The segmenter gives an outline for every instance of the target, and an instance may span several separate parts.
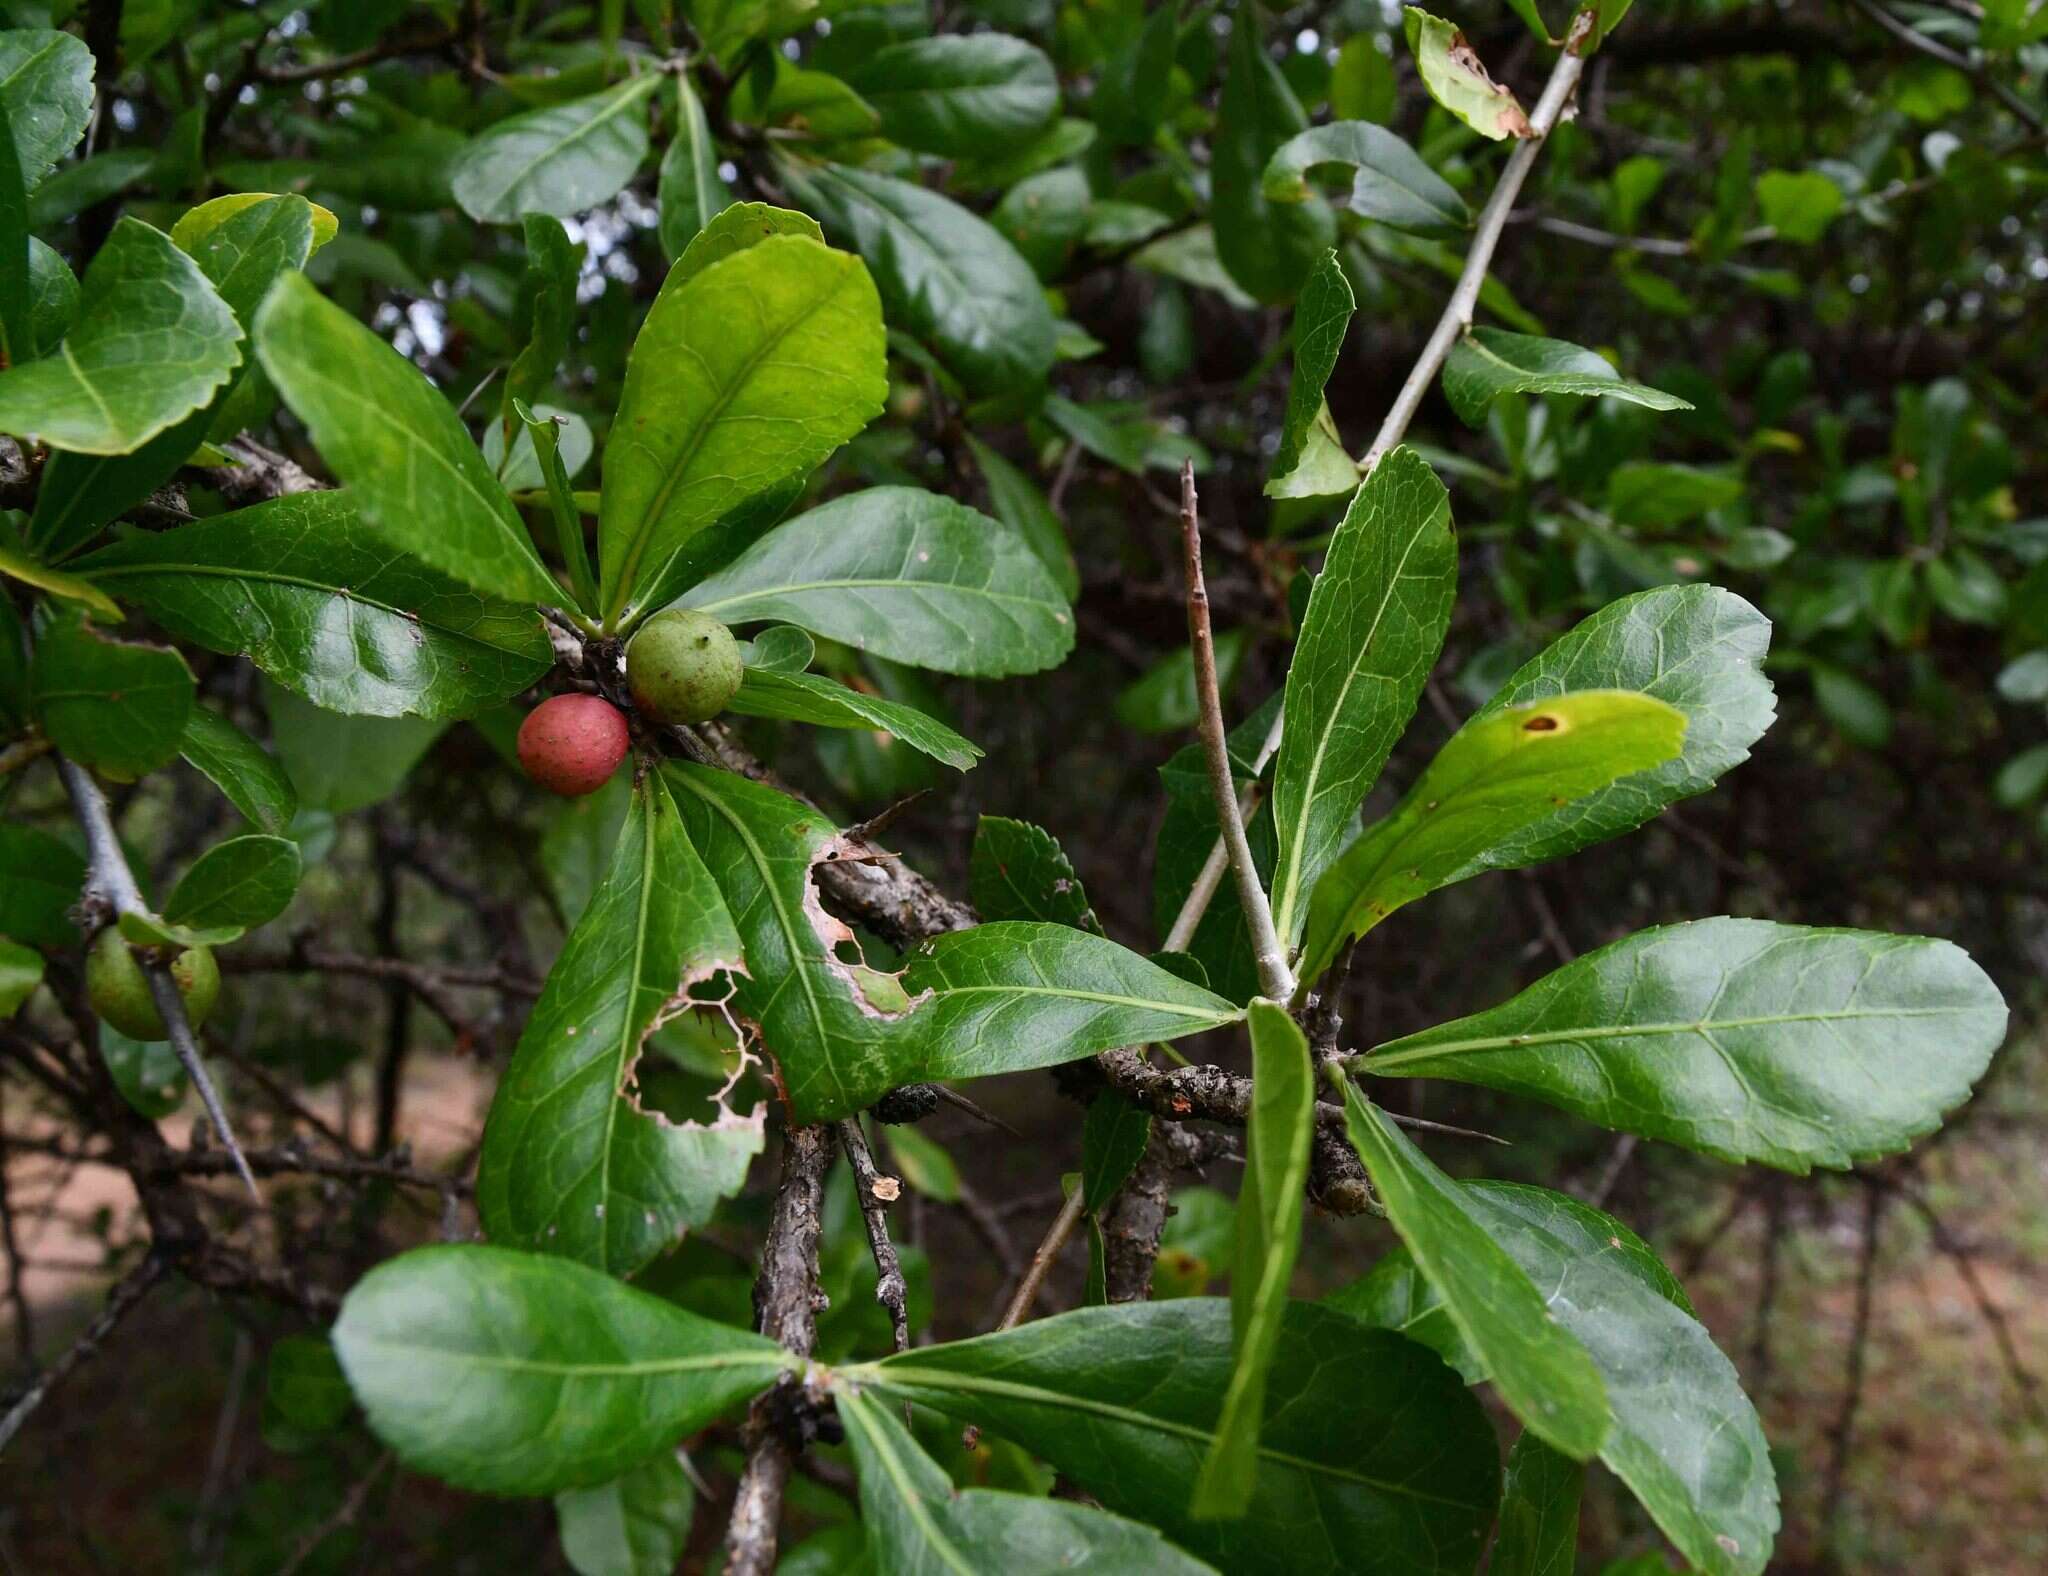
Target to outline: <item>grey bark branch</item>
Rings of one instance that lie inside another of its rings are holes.
[[[808,1356],[815,1345],[819,1293],[818,1264],[824,1182],[832,1154],[833,1135],[829,1125],[790,1128],[785,1136],[781,1178],[754,1295],[759,1331],[800,1356]],[[797,1381],[787,1379],[754,1402],[749,1417],[750,1454],[739,1485],[729,1524],[727,1576],[770,1576],[776,1565],[783,1498],[798,1449],[778,1422],[796,1398]]]
[[[45,1373],[37,1377],[0,1420],[0,1452],[4,1452],[27,1419],[58,1384],[99,1349],[128,1314],[158,1282],[169,1267],[166,1258],[154,1252],[113,1286],[105,1306],[83,1333]]]
[[[887,1223],[888,1205],[900,1195],[900,1181],[880,1175],[857,1117],[836,1123],[838,1138],[855,1176],[857,1195],[878,1277],[875,1299],[890,1314],[894,1349],[900,1352],[908,1349],[907,1286]]]

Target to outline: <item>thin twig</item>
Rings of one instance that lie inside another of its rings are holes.
[[[1902,1188],[1902,1194],[1924,1221],[1937,1247],[1954,1263],[1995,1342],[2022,1402],[2022,1406],[2036,1424],[2048,1423],[2048,1409],[2043,1406],[2039,1392],[2040,1382],[2023,1361],[2006,1315],[1993,1298],[1978,1273],[1972,1254],[1954,1235],[1918,1188],[1909,1184]]]
[[[0,1420],[0,1452],[4,1452],[20,1429],[49,1393],[100,1347],[123,1320],[164,1275],[169,1267],[167,1257],[154,1252],[115,1284],[102,1311],[56,1362],[36,1379]]]
[[[856,1190],[878,1276],[875,1298],[890,1314],[894,1351],[908,1350],[907,1287],[888,1227],[888,1204],[900,1196],[901,1180],[881,1175],[876,1166],[857,1116],[836,1123],[839,1140],[855,1176]]]
[[[149,913],[119,843],[104,794],[86,769],[61,754],[54,759],[89,845],[89,867],[86,900],[104,906],[105,916]],[[172,1048],[191,1079],[217,1135],[232,1156],[252,1196],[260,1203],[262,1195],[247,1165],[214,1085],[202,1062],[181,995],[167,965],[143,957],[144,971]]]
[[[1084,1213],[1085,1190],[1077,1185],[1069,1194],[1032,1257],[1012,1299],[995,1327],[997,1331],[1010,1329],[1024,1321],[1037,1301],[1048,1273]]]
[[[354,1523],[359,1517],[376,1483],[395,1462],[395,1454],[387,1450],[381,1454],[350,1490],[336,1510],[305,1534],[284,1565],[280,1567],[277,1576],[294,1576],[326,1540],[336,1532]]]
[[[1864,1177],[1864,1218],[1862,1224],[1853,1319],[1842,1402],[1830,1430],[1830,1455],[1819,1519],[1825,1540],[1832,1541],[1840,1511],[1855,1421],[1862,1402],[1866,1375],[1876,1267],[1883,1210],[1890,1194],[1887,1186],[1876,1178]]]
[[[1905,46],[1970,78],[1998,99],[2017,118],[2035,132],[2048,131],[2048,120],[2044,120],[2042,113],[1989,71],[1981,61],[1953,50],[1894,16],[1873,0],[1850,0],[1851,5]]]
[[[1201,738],[1208,767],[1212,797],[1249,932],[1263,992],[1269,999],[1285,1003],[1292,999],[1296,986],[1245,832],[1222,714],[1207,591],[1203,575],[1198,504],[1192,459],[1182,468],[1180,516],[1185,560],[1187,610]]]

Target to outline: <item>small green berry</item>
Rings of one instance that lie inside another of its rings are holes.
[[[725,625],[709,615],[692,610],[670,609],[650,618],[628,645],[626,656],[628,686],[637,708],[659,723],[670,724],[707,721],[722,712],[742,685],[744,670],[737,643]]]
[[[136,1040],[161,1041],[170,1033],[158,1009],[147,974],[119,932],[110,928],[101,933],[88,956],[86,970],[88,997],[94,1012],[112,1027]],[[188,1021],[195,1032],[208,1017],[217,999],[221,981],[218,966],[209,947],[182,950],[169,966],[184,1003]]]

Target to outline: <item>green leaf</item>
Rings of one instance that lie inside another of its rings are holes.
[[[1578,1337],[1548,1313],[1543,1291],[1493,1237],[1460,1188],[1434,1166],[1381,1111],[1367,1102],[1349,1080],[1332,1069],[1331,1077],[1344,1091],[1347,1131],[1398,1234],[1440,1296],[1458,1334],[1483,1363],[1504,1401],[1538,1436],[1576,1462],[1597,1454],[1609,1431],[1608,1397],[1601,1375]]]
[[[1303,202],[1272,203],[1263,188],[1265,168],[1281,146],[1307,128],[1307,117],[1288,82],[1263,45],[1257,8],[1239,8],[1233,18],[1228,70],[1221,92],[1212,147],[1211,170],[1214,249],[1232,279],[1259,302],[1290,299],[1337,237],[1335,218],[1328,205],[1315,197]]]
[[[683,596],[682,604],[714,614],[731,625],[776,619],[892,660],[944,672],[991,677],[1038,671],[1061,662],[1073,644],[1073,616],[1045,568],[1019,538],[972,510],[939,495],[908,487],[884,486],[841,497],[781,525]]]
[[[344,814],[367,807],[397,792],[415,766],[449,725],[444,718],[347,716],[302,699],[292,691],[273,684],[266,687],[265,699],[275,750],[300,797],[302,809]]]
[[[90,122],[94,93],[94,56],[84,40],[54,28],[0,31],[0,98],[18,159],[24,188],[32,191],[46,173],[77,144]]]
[[[1020,534],[1047,569],[1061,593],[1071,603],[1079,594],[1079,573],[1067,539],[1064,524],[1037,483],[991,447],[970,433],[965,440],[988,489],[991,512],[997,519]]]
[[[1496,842],[1472,869],[1517,867],[1553,859],[1636,828],[1669,804],[1701,792],[1742,761],[1776,715],[1772,686],[1760,669],[1769,644],[1770,623],[1744,599],[1716,586],[1665,586],[1622,598],[1589,617],[1517,671],[1478,712],[1475,720],[1572,691],[1591,689],[1632,690],[1658,698],[1686,714],[1682,752],[1664,765],[1619,780]]]
[[[718,154],[701,104],[686,72],[676,72],[677,126],[660,164],[657,192],[660,213],[659,234],[663,250],[671,258],[680,257],[693,238],[732,201],[731,192],[718,173]]]
[[[1184,645],[1170,650],[1115,696],[1113,709],[1118,720],[1136,732],[1153,734],[1183,733],[1198,724],[1200,702],[1197,694],[1192,649]],[[1249,642],[1249,630],[1239,629],[1222,632],[1213,642],[1219,693],[1227,700]]]
[[[985,815],[978,820],[970,861],[970,892],[977,911],[988,921],[1030,920],[1101,933],[1102,929],[1072,864],[1056,840],[1045,830],[1029,822]]]
[[[993,223],[1043,280],[1054,281],[1063,275],[1074,250],[1088,227],[1091,194],[1086,174],[1075,167],[1060,167],[1033,175],[1010,189],[989,216]],[[1059,352],[1064,360],[1067,354],[1063,346]]]
[[[506,373],[499,427],[501,435],[510,428],[515,402],[538,403],[554,382],[562,360],[574,338],[576,323],[576,290],[582,255],[582,247],[571,242],[559,219],[535,213],[523,219],[526,260],[521,289],[525,341]]]
[[[37,947],[67,947],[77,943],[77,934],[67,912],[79,900],[86,876],[85,860],[68,845],[40,830],[0,820],[0,934]]]
[[[1149,1145],[1152,1129],[1152,1114],[1112,1089],[1099,1094],[1089,1105],[1083,1128],[1082,1186],[1086,1211],[1095,1216],[1108,1207],[1135,1171]]]
[[[1653,529],[1679,525],[1710,511],[1731,506],[1743,496],[1744,485],[1740,475],[1686,465],[1651,462],[1628,462],[1616,467],[1607,480],[1606,510],[1620,524]]]
[[[1496,865],[1495,851],[1562,809],[1622,778],[1672,760],[1682,748],[1686,714],[1654,697],[1634,692],[1588,690],[1472,719],[1450,740],[1396,808],[1356,840],[1316,883],[1309,900],[1304,978],[1314,979],[1346,941],[1364,935],[1397,908],[1445,885]]]
[[[194,705],[187,719],[179,751],[187,762],[214,783],[244,817],[263,832],[283,835],[298,809],[297,792],[274,758],[232,723],[207,706]]]
[[[1401,230],[1426,232],[1469,225],[1470,211],[1454,189],[1430,168],[1407,142],[1384,127],[1361,120],[1342,120],[1313,128],[1289,139],[1270,157],[1262,177],[1262,192],[1269,201],[1284,203],[1306,202],[1312,195],[1308,174],[1319,166],[1340,165],[1355,170],[1349,205],[1351,212]]]
[[[873,137],[881,130],[881,116],[840,77],[783,61],[775,66],[771,82],[764,82],[765,72],[749,71],[736,82],[726,108],[735,122],[772,126],[783,133],[822,143]]]
[[[1604,1377],[1614,1419],[1600,1458],[1634,1493],[1695,1569],[1713,1576],[1755,1576],[1765,1569],[1778,1526],[1777,1490],[1767,1441],[1735,1369],[1696,1319],[1683,1291],[1647,1246],[1625,1225],[1564,1195],[1518,1183],[1477,1182],[1458,1185],[1463,1202],[1544,1293],[1552,1319],[1581,1340]],[[1475,1383],[1486,1376],[1485,1364],[1461,1341],[1434,1290],[1414,1276],[1406,1254],[1400,1252],[1331,1301],[1370,1323],[1385,1323],[1440,1352]],[[1560,1462],[1532,1469],[1564,1486]]]
[[[726,709],[731,713],[796,721],[825,727],[880,730],[894,736],[898,741],[957,770],[968,770],[983,756],[980,748],[948,727],[915,708],[873,695],[821,675],[751,668]]]
[[[1516,393],[1556,394],[1607,397],[1661,411],[1694,409],[1688,401],[1621,377],[1603,356],[1573,344],[1493,328],[1476,327],[1468,329],[1453,347],[1444,365],[1443,390],[1454,410],[1470,427],[1482,426],[1487,409],[1501,396]]]
[[[44,972],[44,961],[40,953],[0,936],[0,1018],[9,1017],[26,1001],[40,983]]]
[[[335,1350],[373,1430],[408,1466],[472,1491],[508,1495],[542,1494],[607,1482],[764,1388],[797,1360],[762,1337],[700,1317],[574,1262],[480,1244],[418,1248],[373,1268],[349,1293],[333,1331]]]
[[[182,655],[169,647],[110,639],[76,616],[53,619],[37,639],[30,672],[31,700],[42,727],[57,749],[75,761],[127,780],[166,764],[178,754],[186,721],[194,704],[195,680]]]
[[[1282,433],[1265,488],[1270,497],[1301,496],[1295,474],[1303,468],[1304,450],[1319,417],[1327,414],[1323,391],[1335,366],[1355,305],[1352,289],[1333,251],[1324,254],[1308,277],[1295,307],[1292,325],[1293,366]],[[1335,445],[1342,460],[1330,478],[1339,484],[1333,490],[1350,491],[1358,474],[1339,442]],[[1315,490],[1318,495],[1327,489],[1319,483]]]
[[[1736,1161],[1757,1161],[1802,1174],[1904,1149],[1965,1099],[2005,1036],[2006,1009],[1998,990],[1964,951],[1942,940],[1718,918],[1643,931],[1578,959],[1496,1008],[1382,1046],[1356,1066],[1375,1075],[1442,1077],[1527,1094],[1598,1122]]]
[[[241,380],[238,373],[202,407],[126,455],[54,453],[44,475],[28,536],[54,559],[86,543],[99,528],[170,480],[190,459]],[[191,256],[245,331],[269,288],[282,273],[301,267],[313,248],[315,209],[301,197],[257,197],[215,223],[173,240]]]
[[[1178,6],[1162,6],[1153,10],[1148,18],[1104,64],[1087,107],[1105,137],[1118,147],[1151,144],[1167,109],[1179,32]]]
[[[1289,1304],[1268,1382],[1255,1492],[1243,1519],[1198,1523],[1188,1513],[1188,1487],[1212,1441],[1233,1364],[1230,1315],[1220,1300],[1185,1299],[1086,1309],[1032,1322],[1001,1334],[908,1352],[867,1368],[878,1388],[988,1429],[1044,1458],[1112,1511],[1151,1523],[1185,1549],[1232,1573],[1365,1576],[1470,1575],[1499,1496],[1498,1459],[1490,1424],[1452,1372],[1417,1346],[1314,1304]]]
[[[196,264],[158,231],[134,218],[122,218],[86,270],[78,316],[55,355],[0,371],[0,430],[36,439],[59,448],[95,454],[126,454],[206,404],[240,364],[242,333],[230,310]]]
[[[1257,1487],[1259,1438],[1266,1384],[1288,1302],[1288,1288],[1300,1246],[1305,1187],[1315,1116],[1315,1074],[1306,1037],[1282,1004],[1256,999],[1247,1011],[1253,1062],[1252,1104],[1246,1127],[1245,1173],[1239,1196],[1231,1302],[1235,1363],[1215,1437],[1196,1484],[1191,1514],[1206,1520],[1244,1516]]]
[[[1011,395],[1044,382],[1056,356],[1056,324],[1033,270],[1002,235],[984,220],[935,191],[874,171],[830,165],[805,171],[785,170],[791,185],[835,240],[859,252],[872,272],[891,324],[925,342],[970,391],[980,395]]]
[[[609,202],[632,178],[648,151],[645,103],[663,80],[661,73],[649,72],[594,95],[516,115],[493,126],[471,141],[456,159],[450,177],[454,198],[470,217],[484,223],[517,223],[528,213],[570,216]]]
[[[30,334],[34,355],[48,355],[68,333],[77,313],[80,290],[77,280],[60,254],[32,235],[29,239]]]
[[[690,539],[754,496],[815,466],[880,412],[886,392],[884,334],[874,285],[859,260],[803,237],[773,236],[691,274],[689,256],[677,264],[636,338],[605,462],[598,545],[608,627],[616,627],[646,607],[644,596]]]
[[[666,1576],[675,1569],[688,1541],[695,1505],[695,1490],[678,1453],[664,1451],[602,1486],[558,1493],[555,1506],[564,1558],[579,1576]]]
[[[34,359],[38,351],[34,322],[34,287],[31,275],[30,219],[26,192],[14,144],[5,90],[0,90],[0,368]]]
[[[1805,245],[1817,242],[1847,203],[1842,189],[1823,173],[1774,170],[1759,176],[1754,193],[1763,222],[1775,230],[1780,240]]]
[[[188,1093],[188,1075],[168,1040],[148,1042],[135,1040],[102,1022],[98,1031],[100,1054],[119,1094],[134,1110],[153,1121],[161,1121],[179,1108]]]
[[[1459,28],[1425,11],[1410,5],[1404,8],[1406,37],[1424,85],[1433,99],[1470,128],[1491,140],[1531,136],[1529,120],[1510,91],[1493,80]]]
[[[272,1420],[281,1421],[300,1434],[317,1435],[333,1432],[348,1418],[354,1407],[353,1395],[326,1336],[290,1335],[276,1340],[271,1347],[266,1365],[265,1418],[266,1436]]]
[[[1008,151],[1044,131],[1059,112],[1060,88],[1051,62],[1039,49],[1020,38],[994,32],[934,36],[888,45],[867,55],[848,76],[849,83],[880,116],[883,135],[902,146],[945,157],[989,156]]]
[[[823,244],[825,238],[821,227],[807,214],[762,203],[735,203],[712,216],[690,240],[663,285],[664,290],[677,288],[718,261],[779,235],[797,236]]]
[[[1579,1507],[1586,1468],[1547,1446],[1533,1431],[1523,1431],[1509,1454],[1495,1547],[1489,1567],[1489,1576],[1573,1576],[1576,1560]]]
[[[195,256],[208,237],[249,209],[284,202],[279,194],[260,192],[238,192],[218,197],[192,207],[175,222],[169,233],[174,244]],[[333,212],[319,205],[309,203],[311,222],[311,250],[315,251],[336,238],[339,232],[339,220]],[[263,292],[259,290],[249,305],[253,308]]]
[[[452,407],[416,368],[345,310],[324,299],[303,275],[294,273],[281,278],[258,311],[255,328],[259,359],[285,401],[306,425],[324,458],[350,488],[361,521],[392,545],[486,594],[522,602],[561,600],[560,587],[538,558],[518,516]]]
[[[480,597],[461,583],[400,554],[365,520],[358,488],[288,495],[169,532],[131,536],[79,562],[81,571],[179,636],[216,651],[244,653],[268,675],[330,710],[373,716],[461,717],[529,687],[553,661],[544,626],[530,608]]]
[[[284,837],[258,833],[228,839],[207,850],[186,870],[164,905],[163,918],[171,924],[199,930],[233,927],[244,930],[264,924],[284,911],[298,886],[302,860],[298,845]]]
[[[837,1392],[837,1406],[860,1479],[861,1519],[867,1530],[868,1550],[878,1569],[896,1576],[967,1576],[996,1569],[1032,1576],[1097,1565],[1108,1570],[1194,1576],[1214,1568],[1177,1550],[1148,1526],[1072,1501],[980,1488],[959,1489],[886,1406],[849,1386]]]
[[[958,1169],[950,1153],[940,1144],[912,1126],[891,1124],[883,1129],[893,1159],[907,1182],[919,1192],[942,1203],[957,1205],[962,1202],[963,1191]]]
[[[158,162],[156,153],[146,148],[126,148],[84,157],[57,171],[34,188],[29,207],[30,223],[38,228],[50,228],[70,221],[86,210],[123,194],[154,171]]]
[[[118,623],[122,616],[119,608],[98,588],[77,574],[54,568],[7,544],[6,536],[0,533],[0,575],[19,581],[79,606],[71,611],[86,613]]]
[[[686,838],[672,798],[659,773],[641,778],[605,874],[552,968],[494,1098],[480,1160],[477,1195],[484,1226],[495,1242],[566,1256],[621,1276],[633,1274],[689,1229],[704,1224],[718,1201],[736,1191],[764,1141],[763,1112],[743,1116],[722,1108],[712,1123],[674,1123],[642,1107],[633,1080],[649,1032],[685,1005],[691,988],[741,964],[741,940],[702,860]]]
[[[1360,120],[1383,123],[1393,119],[1398,97],[1398,88],[1391,56],[1379,46],[1383,35],[1370,31],[1354,33],[1340,48],[1331,70],[1330,101],[1333,114],[1340,120]]]
[[[1232,1023],[1243,1015],[1237,1006],[1101,936],[1057,925],[1002,921],[937,936],[909,954],[900,985],[913,1006],[901,1039],[891,1048],[897,1072],[883,1087],[913,1081],[970,1078],[1057,1064],[1129,1044],[1171,1039]]]
[[[1334,535],[1325,568],[1315,581],[1288,676],[1272,800],[1280,850],[1272,884],[1274,921],[1285,943],[1299,938],[1316,885],[1409,721],[1443,643],[1455,597],[1457,550],[1446,489],[1425,460],[1404,445],[1385,456],[1357,491]]]

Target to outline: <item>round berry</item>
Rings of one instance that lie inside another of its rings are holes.
[[[710,615],[687,609],[669,609],[650,618],[628,645],[626,656],[628,685],[637,708],[661,724],[705,722],[722,712],[742,685],[744,670],[737,643],[725,625]]]
[[[90,1005],[101,1019],[130,1038],[146,1041],[166,1040],[169,1032],[157,1006],[148,976],[119,932],[111,928],[101,932],[87,959],[86,980]],[[183,1000],[189,1025],[196,1031],[208,1017],[218,997],[221,976],[210,948],[197,947],[181,951],[170,963],[170,974]]]
[[[586,795],[605,785],[629,749],[629,732],[623,713],[600,697],[580,693],[554,696],[538,705],[523,721],[517,737],[517,754],[524,769],[540,785],[568,798]]]

